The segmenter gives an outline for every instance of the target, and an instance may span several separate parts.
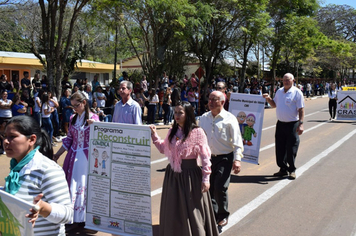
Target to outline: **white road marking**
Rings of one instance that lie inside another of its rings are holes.
[[[229,218],[229,224],[224,227],[224,232],[230,228],[240,222],[240,221],[254,210],[260,206],[269,199],[271,198],[281,190],[293,181],[293,180],[284,179],[279,182],[273,186],[244,206],[232,214]],[[296,170],[296,175],[299,177],[310,168],[320,161],[321,159],[325,157],[338,148],[345,142],[349,139],[356,134],[356,129],[349,133],[337,142],[321,153],[314,157],[308,162],[301,167]]]
[[[151,165],[166,161],[167,160],[169,159],[166,157],[164,158],[162,158],[151,162]]]

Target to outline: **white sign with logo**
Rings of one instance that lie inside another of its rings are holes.
[[[337,95],[338,101],[337,99],[337,104],[336,119],[339,120],[356,120],[356,91],[339,91]]]

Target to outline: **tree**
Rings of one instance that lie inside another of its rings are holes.
[[[111,0],[97,0],[96,5],[106,12],[123,26],[132,50],[140,62],[143,72],[147,77],[148,81],[156,81],[164,70],[168,68],[167,63],[167,58],[180,57],[186,53],[181,48],[175,50],[177,43],[176,39],[181,34],[186,20],[185,17],[193,9],[187,0],[146,0],[142,1],[126,0],[119,1]],[[169,47],[173,47],[171,51]],[[181,55],[174,55],[178,53]]]
[[[331,4],[324,7],[319,10],[316,16],[316,18],[319,24],[321,32],[332,39],[344,39],[352,42],[356,42],[356,11],[353,7],[346,5],[337,5]]]
[[[30,52],[29,42],[26,38],[22,26],[19,22],[18,15],[15,10],[17,9],[13,6],[3,6],[1,9],[2,15],[2,19],[0,22],[0,50],[4,51],[23,52]],[[7,3],[10,1],[6,1]]]
[[[44,66],[47,73],[47,77],[49,81],[49,88],[52,92],[55,88],[58,95],[61,84],[61,80],[62,74],[67,64],[74,65],[77,58],[81,58],[84,56],[79,54],[84,51],[81,49],[75,52],[73,58],[68,59],[71,52],[73,52],[72,43],[74,28],[77,20],[83,9],[90,0],[72,0],[74,1],[62,0],[40,0],[37,2],[30,3],[34,10],[32,17],[32,22],[39,23],[37,28],[35,24],[30,32],[31,50]],[[41,57],[41,53],[45,54],[45,58]],[[35,7],[38,3],[39,8]]]
[[[280,62],[282,49],[285,45],[292,37],[293,22],[299,17],[306,16],[313,16],[318,8],[319,6],[316,0],[293,0],[289,1],[281,0],[270,0],[267,9],[271,17],[270,27],[273,28],[274,34],[268,38],[268,43],[269,44],[265,45],[266,49],[266,53],[270,59],[271,68],[272,76],[272,87],[271,91],[274,92],[273,86],[276,79],[276,74],[277,64]]]
[[[245,8],[244,9],[245,20],[243,21],[239,30],[239,33],[235,40],[234,39],[235,44],[233,44],[230,50],[236,61],[240,63],[242,67],[239,79],[239,90],[242,94],[244,90],[244,81],[246,76],[246,72],[249,60],[250,51],[253,46],[259,44],[259,41],[262,41],[267,35],[271,33],[268,27],[268,23],[270,19],[269,15],[265,12],[266,8],[267,1],[262,1],[258,0],[256,1],[246,1],[244,4]],[[241,63],[239,59],[241,59]]]

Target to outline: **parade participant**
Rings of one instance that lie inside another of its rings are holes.
[[[34,235],[38,236],[59,235],[65,235],[65,223],[71,222],[73,215],[73,207],[70,201],[69,191],[62,168],[57,164],[51,160],[53,153],[52,145],[48,136],[40,127],[38,123],[30,116],[16,116],[7,123],[5,130],[5,137],[4,144],[7,156],[12,158],[10,162],[10,173],[6,178],[5,191],[32,204],[36,204],[38,209],[31,209],[31,213],[27,215],[34,226]]]
[[[277,120],[275,138],[276,161],[280,170],[273,175],[276,176],[286,176],[289,174],[290,179],[296,179],[295,169],[296,171],[295,160],[299,145],[299,135],[302,135],[304,129],[303,125],[304,115],[304,98],[301,91],[293,85],[294,77],[292,74],[288,73],[283,76],[283,87],[277,90],[277,91],[273,100],[267,93],[262,95],[271,106],[271,107],[276,108]]]
[[[329,104],[328,102],[329,108],[330,120],[336,119],[335,118],[336,114],[337,100],[337,93],[336,86],[334,83],[330,86],[328,94],[329,100]]]
[[[121,123],[133,124],[137,124],[142,125],[141,112],[142,111],[140,105],[135,101],[131,98],[132,89],[132,83],[128,81],[122,81],[120,84],[119,92],[121,99],[115,106],[114,111],[113,118],[112,122]]]
[[[95,121],[99,121],[99,117],[97,115],[90,112],[89,106],[87,98],[83,92],[78,91],[71,96],[70,101],[77,114],[71,117],[70,124],[67,137],[62,140],[63,143],[61,147],[54,156],[54,160],[57,161],[62,154],[66,151],[68,152],[64,161],[63,168],[66,175],[66,179],[68,184],[73,205],[74,205],[74,212],[73,223],[83,223],[75,226],[81,226],[85,223],[86,205],[86,196],[88,164],[89,133],[90,129],[89,125]]]
[[[208,106],[210,111],[205,113],[201,116],[199,124],[203,129],[207,135],[208,143],[211,150],[212,172],[210,179],[211,186],[210,190],[216,221],[220,227],[222,227],[228,224],[228,218],[230,214],[228,210],[228,187],[230,182],[231,170],[234,170],[235,175],[239,173],[241,169],[241,159],[243,156],[243,144],[238,122],[234,115],[224,109],[225,95],[219,91],[213,91],[209,96]]]
[[[179,103],[175,108],[173,125],[164,140],[160,139],[156,131],[156,127],[151,125],[152,138],[153,142],[159,151],[167,156],[170,162],[167,166],[164,179],[160,211],[160,220],[159,235],[164,236],[168,235],[173,236],[189,235],[202,236],[218,235],[217,229],[209,193],[209,176],[211,172],[210,151],[204,131],[199,127],[196,124],[193,108],[188,102]],[[202,168],[197,165],[197,158],[201,158]]]

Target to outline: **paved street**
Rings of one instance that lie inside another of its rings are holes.
[[[260,155],[260,165],[255,165],[242,162],[242,172],[237,176],[233,175],[229,190],[229,208],[231,212],[229,223],[223,230],[223,235],[230,236],[284,236],[345,235],[356,236],[356,230],[356,174],[355,170],[356,162],[355,154],[356,122],[338,121],[329,122],[329,114],[327,108],[329,98],[320,98],[306,101],[304,125],[305,131],[301,137],[301,141],[296,162],[297,166],[297,180],[292,180],[276,178],[272,176],[278,169],[275,163],[274,146],[274,136],[276,117],[274,109],[265,109]],[[152,160],[151,179],[152,199],[152,216],[154,235],[158,235],[160,194],[164,173],[164,169],[168,161],[152,146],[151,152]],[[8,174],[9,159],[3,154],[0,158],[0,185],[4,185],[4,177]],[[168,130],[167,126],[158,126],[158,133],[164,138]],[[99,232],[92,234],[83,232],[75,235],[110,235]]]

